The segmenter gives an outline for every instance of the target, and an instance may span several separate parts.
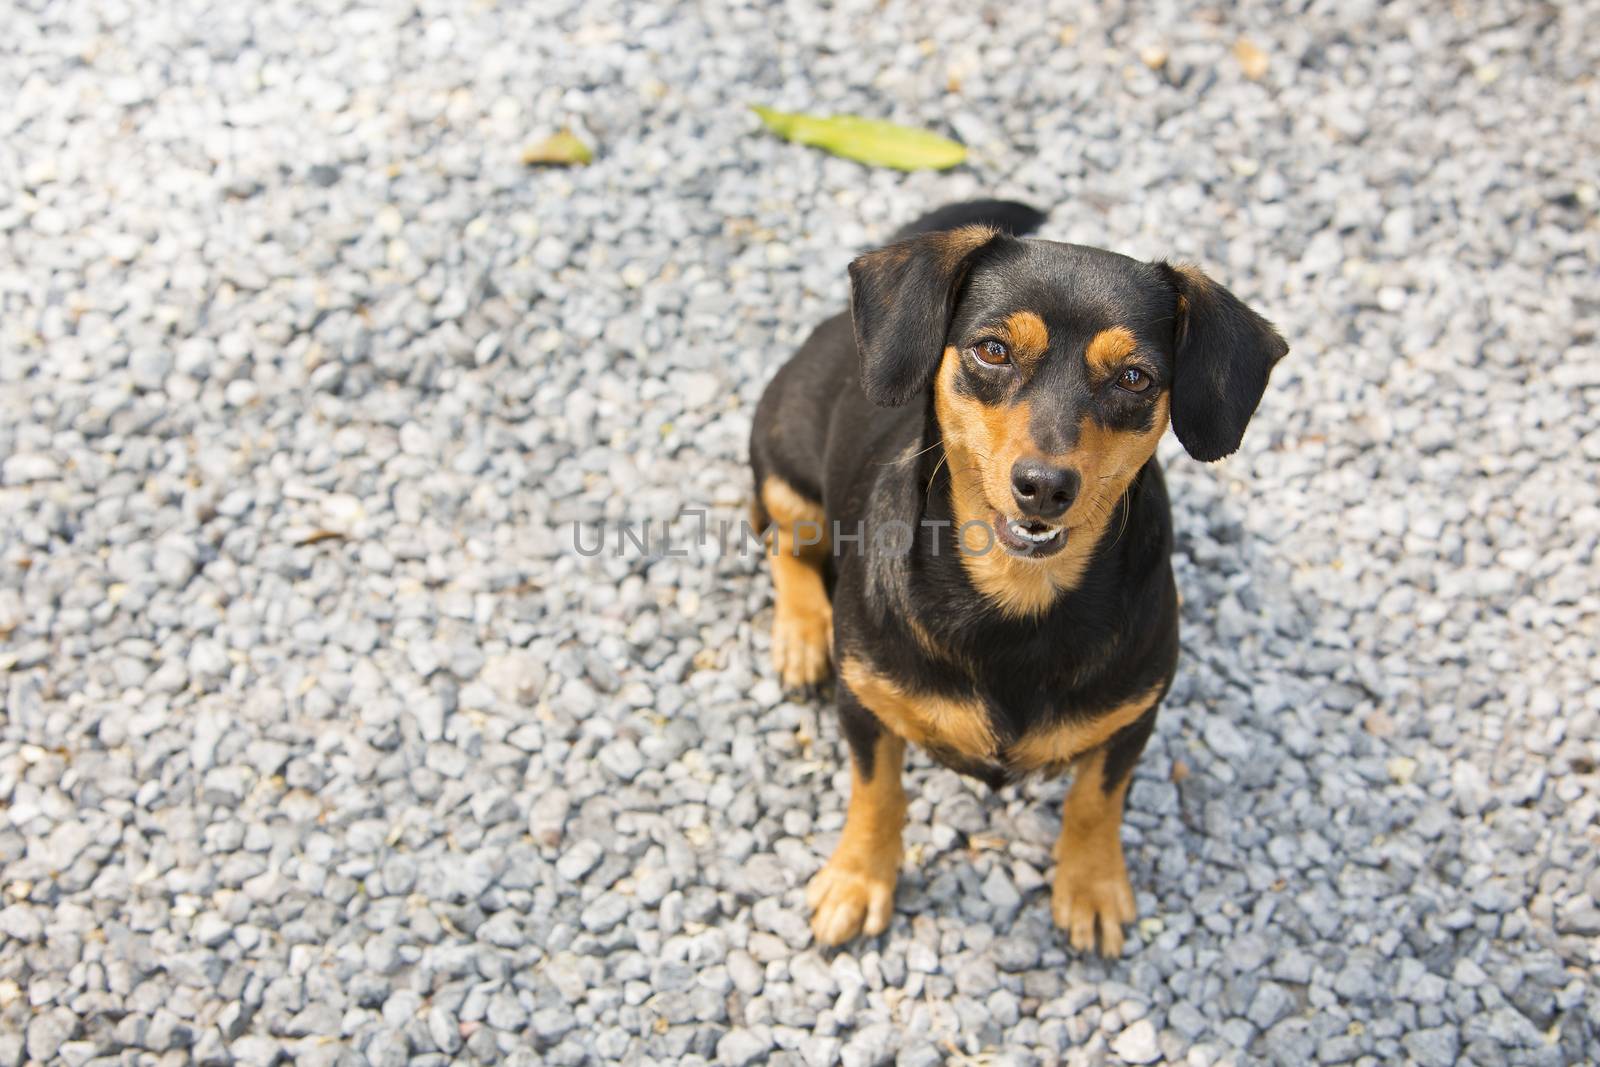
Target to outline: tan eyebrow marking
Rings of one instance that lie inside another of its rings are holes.
[[[1048,329],[1040,316],[1033,311],[1015,311],[1004,321],[1004,329],[1009,336],[1014,353],[1025,361],[1043,356],[1049,345]]]
[[[1099,374],[1109,374],[1124,359],[1136,349],[1137,343],[1133,333],[1125,326],[1115,326],[1100,332],[1091,339],[1086,350],[1086,360],[1091,370]]]

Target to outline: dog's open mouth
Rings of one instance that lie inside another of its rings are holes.
[[[1035,519],[1025,520],[1011,519],[997,511],[991,519],[997,542],[1012,555],[1030,559],[1042,559],[1053,555],[1067,544],[1067,529],[1063,526],[1049,524]]]

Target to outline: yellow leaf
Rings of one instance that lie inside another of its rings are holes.
[[[526,165],[585,165],[593,160],[593,151],[569,130],[564,129],[539,143],[525,148],[522,154],[522,162]]]
[[[947,169],[964,161],[967,153],[965,146],[931,132],[851,115],[818,116],[799,113],[786,113],[754,105],[753,109],[771,132],[794,142],[820,148],[833,154],[867,164],[906,170]]]

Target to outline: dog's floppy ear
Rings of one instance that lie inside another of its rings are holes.
[[[1273,365],[1287,353],[1289,347],[1269,322],[1193,266],[1161,263],[1160,267],[1177,295],[1174,340],[1175,367],[1171,392],[1171,422],[1179,440],[1189,454],[1200,461],[1213,461],[1235,452],[1263,394]]]
[[[861,362],[861,382],[866,396],[880,406],[901,406],[928,385],[939,363],[958,294],[977,252],[1000,237],[998,229],[975,225],[942,232],[923,234],[857,257],[849,266],[852,320]]]

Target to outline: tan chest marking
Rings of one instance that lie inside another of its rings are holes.
[[[1063,723],[1032,731],[1008,748],[1008,764],[1019,770],[1030,771],[1063,765],[1109,741],[1117,732],[1137,720],[1156,702],[1160,689],[1156,687],[1089,720]]]
[[[846,657],[840,668],[840,677],[859,701],[896,735],[921,746],[952,751],[975,759],[990,760],[995,757],[997,744],[985,706],[977,699],[960,699],[910,692],[857,657]]]
[[[1017,771],[1033,771],[1062,766],[1109,741],[1117,732],[1137,720],[1157,701],[1159,686],[1090,719],[1055,725],[1032,731],[1001,752],[985,703],[976,698],[958,698],[912,692],[857,657],[845,657],[839,675],[858,700],[893,734],[920,746],[953,752],[977,761],[1003,763]]]

